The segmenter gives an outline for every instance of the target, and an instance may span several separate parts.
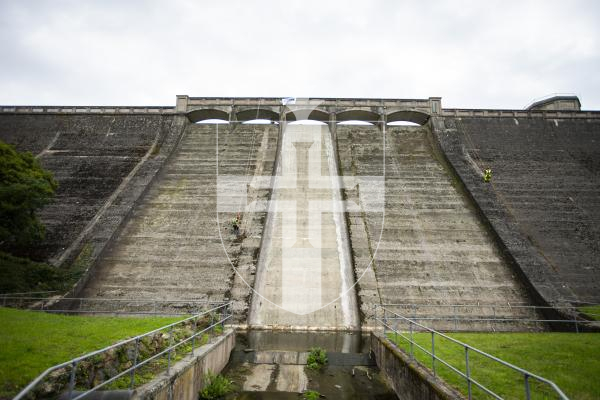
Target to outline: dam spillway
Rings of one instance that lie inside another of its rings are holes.
[[[273,192],[258,264],[256,282],[249,319],[250,326],[358,329],[359,318],[354,287],[354,276],[347,239],[347,230],[340,190],[337,163],[330,131],[327,126],[315,125],[288,125],[282,128],[281,150],[276,166]]]

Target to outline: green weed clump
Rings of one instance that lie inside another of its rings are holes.
[[[328,361],[327,358],[326,352],[324,349],[316,347],[318,348],[311,348],[307,360],[307,368],[314,370],[319,370],[326,365]]]
[[[320,393],[316,391],[312,390],[308,390],[303,393],[303,399],[308,400],[315,400],[319,399],[320,395]]]
[[[232,382],[223,376],[219,374],[216,375],[209,371],[205,376],[206,385],[200,392],[198,397],[202,400],[215,400],[221,398],[226,395],[233,391]]]

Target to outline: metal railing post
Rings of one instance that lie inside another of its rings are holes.
[[[75,385],[75,378],[76,370],[78,363],[79,362],[73,362],[72,364],[72,368],[70,376],[69,383],[68,398],[69,400],[73,398],[73,393]]]
[[[432,330],[431,335],[431,343],[432,363],[432,369],[434,377],[436,376],[436,372],[435,361],[436,360],[435,353],[435,334]]]
[[[214,312],[212,312],[210,313],[211,317],[210,324],[210,329],[209,340],[213,338],[214,334]]]
[[[577,316],[575,316],[575,327],[576,333],[579,333],[578,323]]]
[[[469,348],[465,345],[465,356],[466,376],[468,388],[468,400],[472,399],[472,391],[470,374],[469,359],[469,351],[468,353]]]
[[[457,313],[456,306],[453,307],[454,313],[455,331],[457,330],[457,326],[458,322],[457,317]]]
[[[135,346],[133,364],[130,379],[130,389],[132,390],[134,389],[135,377],[135,373],[137,366],[137,361],[139,353],[139,341],[140,341],[139,337],[137,337],[135,342]]]
[[[171,357],[172,351],[171,346],[172,348],[173,336],[173,326],[170,327],[169,338],[169,345],[168,358],[167,375],[171,374],[170,373]]]
[[[387,330],[387,311],[384,307],[383,309],[383,322],[384,322],[383,326],[384,332],[384,336],[386,336]]]
[[[195,354],[195,342],[197,330],[197,320],[195,317],[193,320],[193,324],[192,343],[192,356],[196,355]]]
[[[529,380],[529,376],[528,374],[524,374],[524,380],[525,388],[526,400],[530,400],[531,398]]]
[[[228,306],[226,305],[225,305],[223,310],[220,310],[219,315],[219,319],[221,320],[220,324],[221,328],[221,332],[225,332],[224,331],[225,318],[227,314],[227,310]]]
[[[409,320],[410,341],[410,355],[413,360],[414,358],[414,344],[413,333],[413,329],[412,324],[413,324],[412,320]]]

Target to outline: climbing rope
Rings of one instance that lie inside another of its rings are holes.
[[[250,163],[255,147],[256,139],[258,135],[255,125],[252,129],[252,136],[251,147],[248,153],[248,156],[246,161],[246,165],[244,169],[244,182],[248,182],[248,178],[250,170]],[[246,198],[241,198],[238,206],[236,219],[242,223],[243,228],[242,232],[245,232],[248,228],[248,222],[244,219],[241,218],[242,212],[242,206]],[[262,99],[259,99],[258,107],[256,113],[255,119],[259,119],[258,118],[260,114],[260,110]],[[246,183],[248,190],[250,186]]]

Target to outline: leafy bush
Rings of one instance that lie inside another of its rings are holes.
[[[29,291],[46,291],[50,290],[63,291],[69,287],[73,280],[67,271],[46,264],[34,262],[24,258],[15,257],[0,251],[0,293],[28,292]]]
[[[316,391],[310,390],[308,390],[303,393],[303,399],[308,400],[316,400],[320,397],[320,393]]]
[[[328,363],[326,352],[324,349],[316,347],[318,348],[311,348],[307,360],[307,368],[314,370],[319,370]]]
[[[45,230],[34,212],[48,203],[54,194],[57,184],[51,173],[43,169],[30,152],[21,153],[16,151],[14,147],[0,140],[0,246],[7,248],[18,247],[27,247],[43,239]]]
[[[206,386],[201,390],[199,394],[199,398],[205,400],[213,400],[218,399],[224,396],[229,393],[233,390],[232,386],[232,382],[227,379],[220,374],[216,375],[209,371],[205,376]]]

